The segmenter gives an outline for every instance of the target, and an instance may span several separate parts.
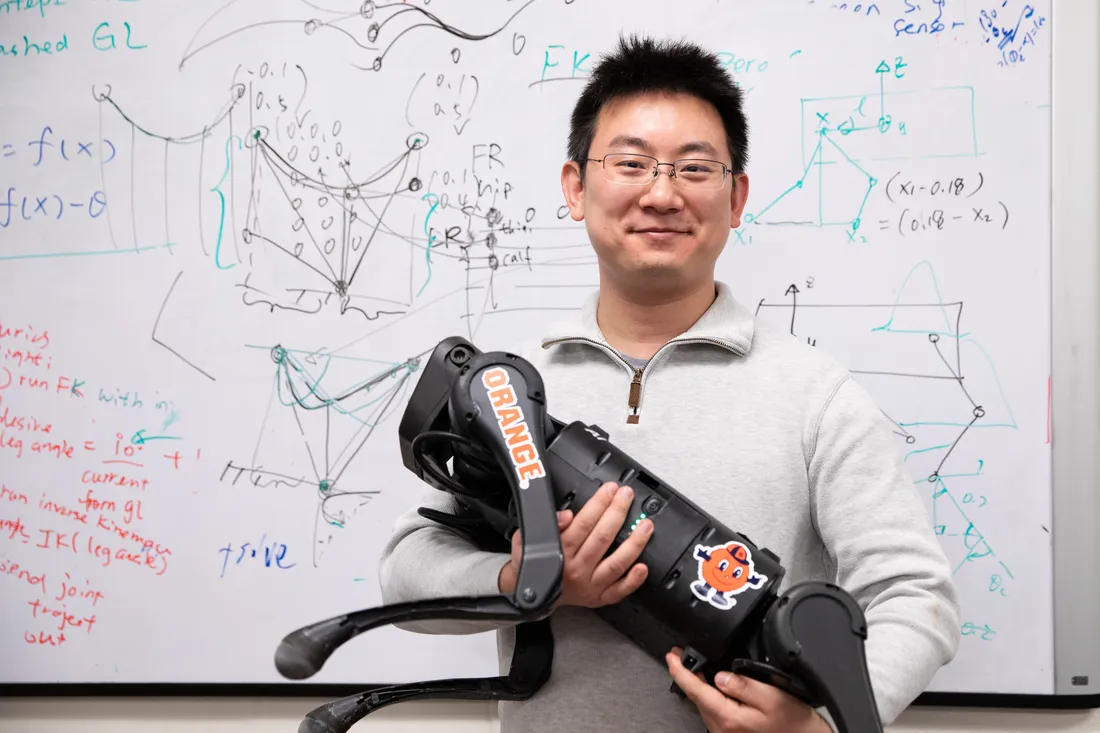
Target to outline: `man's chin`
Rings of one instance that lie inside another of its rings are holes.
[[[651,272],[657,275],[664,273],[669,274],[674,274],[686,269],[686,263],[680,258],[662,253],[647,253],[647,255],[637,258],[630,263],[630,268],[638,272]]]
[[[671,249],[662,251],[658,248],[639,249],[601,252],[597,249],[597,254],[604,268],[613,272],[616,278],[635,279],[669,282],[680,282],[693,279],[700,269],[700,265],[691,254],[681,249],[675,250]]]
[[[643,261],[633,261],[627,266],[619,270],[621,276],[628,280],[636,282],[646,282],[654,285],[663,284],[676,284],[692,279],[692,270],[683,263],[666,259],[650,258]]]

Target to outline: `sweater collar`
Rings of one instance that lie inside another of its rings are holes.
[[[740,356],[746,355],[750,349],[754,331],[754,318],[752,313],[735,299],[729,286],[720,281],[716,281],[716,298],[708,309],[687,331],[672,339],[669,343],[707,342],[725,348]],[[561,323],[541,340],[544,349],[563,343],[596,341],[600,345],[609,346],[597,323],[597,308],[600,294],[598,290],[586,298],[582,307],[579,320]]]

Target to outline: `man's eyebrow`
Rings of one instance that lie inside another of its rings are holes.
[[[609,147],[633,147],[642,149],[648,151],[653,150],[649,143],[640,137],[628,135],[618,135],[611,140],[608,144]]]
[[[719,152],[713,145],[705,141],[694,141],[682,145],[678,150],[678,154],[682,155],[689,153],[703,153],[714,156],[718,156]]]
[[[623,134],[609,140],[608,147],[613,148],[637,148],[652,153],[654,148],[644,139],[636,136]],[[701,153],[716,157],[719,155],[719,151],[710,143],[704,140],[687,142],[678,148],[677,154],[682,155],[693,153]]]

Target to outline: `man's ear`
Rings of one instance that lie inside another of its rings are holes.
[[[741,224],[741,220],[747,201],[749,190],[749,180],[747,174],[733,174],[732,186],[730,204],[731,202],[731,229],[737,229]]]
[[[580,170],[576,162],[570,160],[563,164],[561,175],[561,181],[562,191],[572,219],[578,222],[582,221],[584,217],[584,193]]]

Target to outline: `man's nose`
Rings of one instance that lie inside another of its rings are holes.
[[[682,204],[682,198],[677,185],[672,178],[673,172],[670,167],[660,166],[655,179],[648,187],[640,202],[641,206],[649,206],[663,210],[680,208]]]

